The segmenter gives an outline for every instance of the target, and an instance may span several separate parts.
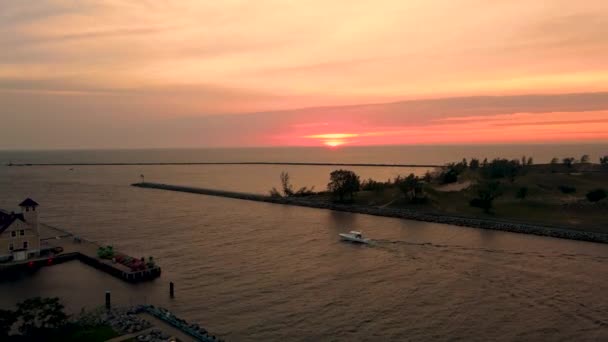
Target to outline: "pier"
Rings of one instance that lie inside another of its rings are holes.
[[[123,280],[134,283],[158,278],[161,274],[161,268],[156,265],[150,265],[137,259],[116,251],[115,256],[110,259],[106,259],[98,257],[98,251],[101,245],[95,242],[78,237],[62,229],[39,223],[41,251],[39,256],[20,261],[11,261],[0,264],[0,274],[5,273],[33,270],[58,264],[69,261],[76,260]]]

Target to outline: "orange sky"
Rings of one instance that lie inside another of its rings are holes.
[[[292,145],[317,145],[322,144],[332,147],[344,145],[409,144],[455,143],[460,144],[483,143],[527,143],[572,141],[589,142],[595,142],[608,139],[608,111],[593,111],[582,113],[563,112],[543,113],[518,113],[505,115],[485,116],[473,116],[453,118],[438,119],[427,125],[418,125],[379,127],[368,127],[352,128],[340,134],[324,133],[318,134],[318,130],[312,129],[313,134],[301,133],[280,137],[288,141],[295,138],[298,142],[286,142]]]
[[[5,0],[0,5],[0,115],[0,148],[135,147],[384,144],[579,141],[607,141],[608,41],[608,0],[495,1],[463,0],[285,1],[281,0],[235,1],[131,1]],[[420,110],[417,99],[465,98],[474,96],[497,96],[499,106],[489,101],[448,107],[440,100]],[[543,94],[539,101],[525,102],[527,94]],[[369,103],[389,103],[375,107],[353,106]],[[401,107],[390,104],[399,101],[415,101]],[[596,102],[587,106],[586,93]],[[574,99],[562,94],[582,94]],[[318,107],[322,110],[290,110]]]

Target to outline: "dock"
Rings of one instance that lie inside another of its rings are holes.
[[[161,276],[161,267],[155,264],[151,265],[138,259],[116,251],[114,257],[110,259],[100,258],[98,252],[101,244],[76,236],[62,229],[44,224],[39,224],[41,248],[40,256],[27,259],[23,261],[0,263],[0,274],[5,273],[33,270],[58,264],[69,261],[76,260],[123,280],[134,283],[144,281],[152,280]]]

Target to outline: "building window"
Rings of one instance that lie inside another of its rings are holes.
[[[11,231],[11,237],[16,237],[16,231]]]
[[[23,243],[23,247],[24,249],[28,249],[28,241],[24,241]]]
[[[12,252],[14,248],[14,247],[13,243],[10,243],[9,246],[9,252]]]
[[[29,212],[29,207],[26,207],[26,212]]]
[[[20,230],[20,236],[24,236],[25,232],[24,230]]]

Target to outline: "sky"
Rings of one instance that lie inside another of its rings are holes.
[[[186,1],[0,0],[0,149],[283,146],[321,146],[411,144],[463,144],[553,142],[608,142],[608,1],[450,0],[327,0]]]

